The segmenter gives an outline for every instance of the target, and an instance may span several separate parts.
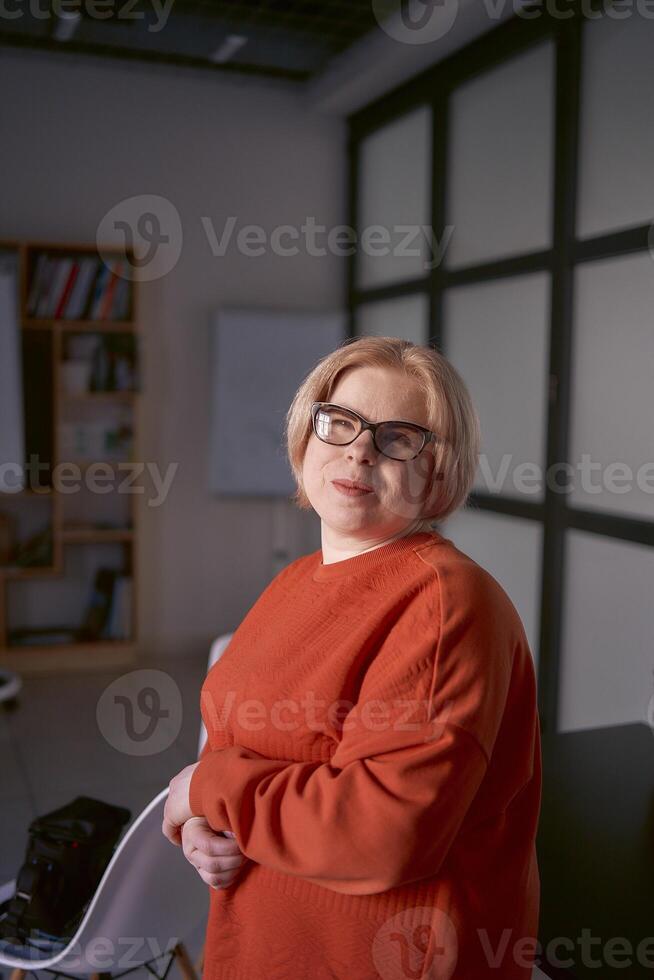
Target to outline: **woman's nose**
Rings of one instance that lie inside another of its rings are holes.
[[[378,452],[375,446],[371,431],[369,429],[362,432],[346,447],[348,458],[355,458],[361,460],[374,460],[378,457]]]

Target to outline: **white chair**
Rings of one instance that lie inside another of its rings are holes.
[[[72,939],[60,949],[51,944],[49,950],[28,946],[23,949],[0,941],[0,967],[12,968],[11,980],[22,980],[27,971],[46,970],[75,976],[104,977],[118,971],[122,975],[148,964],[148,970],[158,976],[151,965],[164,956],[175,958],[185,980],[197,980],[197,974],[182,941],[208,915],[208,887],[185,858],[181,849],[173,846],[162,834],[163,811],[168,791],[167,786],[145,808],[129,827],[117,846],[88,907]],[[231,638],[231,634],[217,639],[212,645],[209,657],[209,667],[217,660]],[[16,883],[14,879],[0,886],[0,904],[14,894]],[[206,739],[206,730],[201,725],[198,756]]]
[[[227,633],[214,640],[211,646],[208,660],[207,673],[225,650],[231,640],[233,633]],[[202,722],[200,732],[198,748],[198,759],[207,740],[207,733],[204,725]]]

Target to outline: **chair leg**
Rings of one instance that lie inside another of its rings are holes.
[[[204,945],[203,945],[197,958],[195,965],[195,969],[197,973],[201,976],[203,971],[204,961]]]
[[[10,974],[10,980],[24,980],[26,973],[25,969],[18,968],[14,968]]]
[[[183,980],[199,980],[196,971],[185,947],[183,943],[178,943],[174,950],[174,956],[177,961]]]

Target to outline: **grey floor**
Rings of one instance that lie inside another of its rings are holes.
[[[179,659],[138,664],[128,670],[23,678],[23,686],[13,710],[0,705],[0,883],[13,879],[23,861],[28,840],[27,828],[31,820],[67,803],[80,794],[128,808],[131,812],[130,823],[184,766],[196,761],[201,720],[199,705],[201,687],[207,667],[207,655],[200,658]],[[181,712],[175,711],[174,726],[179,732],[167,748],[140,757],[120,750],[119,741],[100,729],[97,711],[102,694],[112,682],[136,669],[155,669],[169,675],[166,683],[179,691]],[[202,922],[196,933],[185,940],[194,961],[201,948],[205,929]],[[130,975],[134,978],[153,976],[145,970]],[[168,977],[181,977],[177,967],[173,967]],[[44,979],[52,975],[39,970],[38,976]]]

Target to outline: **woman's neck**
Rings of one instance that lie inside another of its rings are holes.
[[[422,519],[416,519],[403,530],[393,535],[383,538],[357,538],[353,536],[332,536],[329,530],[323,523],[321,533],[322,564],[326,565],[356,556],[383,546],[401,538],[417,532],[421,529]]]

